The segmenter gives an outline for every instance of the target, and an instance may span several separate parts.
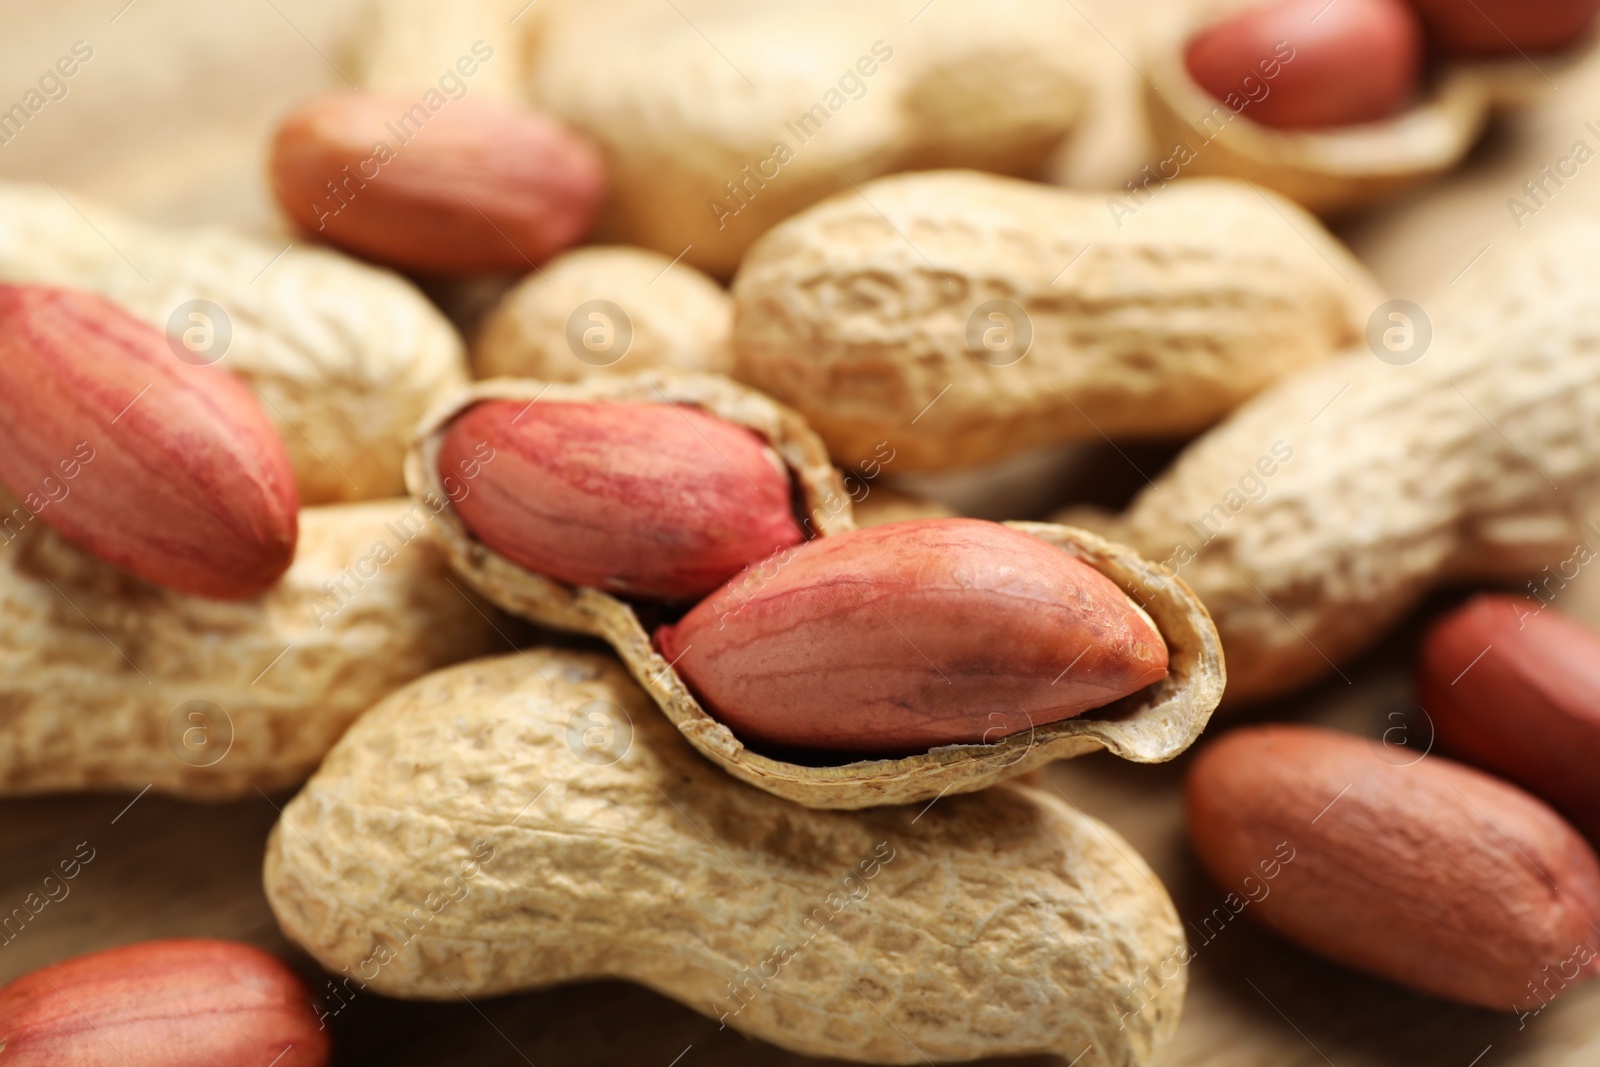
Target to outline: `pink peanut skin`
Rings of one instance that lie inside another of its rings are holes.
[[[1044,542],[995,523],[969,519],[908,520],[813,541],[762,563],[656,634],[656,645],[709,711],[747,744],[859,754],[909,754],[940,745],[988,743],[1104,705],[1165,677],[1168,663],[1166,645],[1115,584],[1087,564]]]
[[[279,206],[304,231],[373,261],[425,274],[448,275],[486,271],[525,271],[580,240],[594,224],[605,193],[604,165],[596,148],[548,115],[459,99],[430,112],[413,99],[347,90],[309,100],[284,119],[272,144],[270,183]],[[380,142],[393,154],[374,153]]]
[[[1424,639],[1418,665],[1419,702],[1429,717],[1443,751],[1514,782],[1551,803],[1593,841],[1600,842],[1600,650],[1600,633],[1535,601],[1502,594],[1480,594],[1433,624]]]
[[[1364,123],[1386,118],[1408,105],[1420,84],[1423,50],[1421,25],[1415,12],[1401,0],[1284,0],[1278,3],[1252,8],[1202,32],[1188,47],[1185,61],[1193,79],[1217,100],[1248,100],[1241,114],[1257,123],[1281,129],[1304,129]]]
[[[186,593],[221,599],[244,599],[265,592],[291,564],[298,535],[298,495],[285,446],[248,387],[224,369],[180,362],[164,334],[93,294],[40,286],[0,285],[0,480],[42,520],[82,549],[138,577]]]
[[[1536,1009],[1566,988],[1600,974],[1600,862],[1579,833],[1544,803],[1506,782],[1437,755],[1420,756],[1425,739],[1389,744],[1311,726],[1271,725],[1234,730],[1203,748],[1190,767],[1185,785],[1186,817],[1193,849],[1221,888],[1236,894],[1255,894],[1246,913],[1276,933],[1324,957],[1426,993],[1498,1011]],[[1261,863],[1276,855],[1293,857],[1264,884]]]
[[[743,568],[804,539],[791,509],[791,482],[777,457],[755,433],[691,407],[670,404],[486,401],[473,406],[451,423],[441,443],[437,464],[458,515],[477,539],[518,565],[568,584],[661,600],[691,600],[713,591]]]
[[[182,939],[136,944],[73,958],[25,975],[0,989],[0,1057],[7,1067],[239,1067],[250,1064],[278,1067],[324,1067],[331,1053],[328,1035],[319,1022],[306,986],[279,960],[252,946],[227,941]]]

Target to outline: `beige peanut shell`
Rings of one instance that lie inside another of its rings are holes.
[[[866,481],[858,481],[853,477],[845,484],[853,499],[853,517],[856,527],[867,527],[908,520],[951,517],[957,514],[953,509],[938,501],[902,490]]]
[[[1111,831],[1045,790],[1009,785],[924,806],[841,813],[809,810],[732,781],[686,745],[610,656],[535,648],[434,673],[377,705],[348,732],[272,831],[263,872],[267,897],[283,930],[331,972],[393,997],[450,1001],[601,978],[637,981],[747,1034],[799,1053],[882,1063],[942,1062],[987,1056],[1052,1054],[1081,1067],[1150,1064],[1176,1029],[1183,993],[1184,938],[1171,902],[1145,864]]]
[[[464,97],[512,105],[521,99],[529,52],[551,0],[529,5],[526,0],[456,0],[444,4],[434,0],[374,0],[361,11],[359,36],[352,41],[345,68],[362,87],[419,99],[430,88],[453,97],[465,86]]]
[[[170,334],[206,327],[176,311],[189,300],[208,300],[222,308],[232,335],[217,363],[250,383],[290,452],[303,505],[391,497],[403,491],[401,464],[408,432],[436,396],[467,379],[462,340],[441,314],[407,280],[333,252],[262,240],[222,228],[166,230],[139,223],[52,187],[0,183],[0,281],[41,283],[95,292]],[[213,321],[212,341],[221,347],[222,326]]]
[[[1117,217],[1105,197],[971,172],[931,172],[884,178],[839,195],[781,224],[752,248],[735,281],[734,376],[795,407],[824,439],[837,461],[853,467],[885,439],[896,449],[895,472],[970,467],[1057,442],[1111,438],[1177,438],[1201,430],[1271,383],[1356,341],[1381,297],[1369,273],[1310,216],[1286,201],[1232,181],[1177,183],[1131,215]]]
[[[651,368],[724,374],[730,369],[731,299],[718,284],[694,268],[653,251],[621,246],[590,246],[566,252],[525,277],[499,301],[484,322],[473,345],[472,364],[477,378],[522,377],[569,382],[595,373],[625,374]],[[588,306],[595,301],[608,301],[615,309]]]
[[[593,587],[572,587],[519,567],[475,539],[448,505],[431,528],[451,566],[476,590],[511,613],[546,626],[600,637],[613,647],[641,685],[696,749],[738,779],[808,807],[850,809],[925,801],[940,795],[977,791],[1052,761],[1105,748],[1133,762],[1169,760],[1196,740],[1221,696],[1225,675],[1216,633],[1199,602],[1181,581],[1169,580],[1130,550],[1079,530],[1037,523],[1009,524],[1077,556],[1109,577],[1146,611],[1168,646],[1169,674],[1163,681],[1105,707],[987,745],[948,746],[904,758],[863,760],[834,766],[804,766],[754,753],[705,711],[670,663],[656,652],[644,623],[630,604]],[[817,536],[830,536],[854,528],[850,501],[816,439],[794,413],[759,394],[715,377],[644,374],[630,378],[601,378],[570,384],[505,379],[482,382],[443,402],[420,425],[407,464],[408,483],[418,498],[447,499],[435,462],[444,427],[461,410],[487,397],[548,401],[602,399],[690,403],[763,435],[790,467]]]
[[[1432,344],[1412,363],[1394,366],[1362,348],[1283,381],[1193,444],[1103,532],[1176,570],[1208,606],[1226,649],[1231,703],[1285,692],[1325,674],[1376,640],[1430,589],[1441,584],[1508,580],[1561,569],[1594,534],[1583,522],[1600,482],[1600,221],[1586,219],[1494,250],[1423,312],[1431,320]]]
[[[503,19],[494,64],[517,50],[526,55],[524,99],[590,137],[606,155],[611,195],[597,235],[600,240],[652,248],[722,278],[732,274],[751,242],[784,218],[855,183],[896,171],[955,165],[1026,176],[1041,172],[1078,123],[1093,87],[1083,18],[1069,7],[1042,0],[894,0],[819,0],[800,6],[725,0],[576,0],[543,0],[513,25]],[[382,83],[394,88],[399,69],[412,68],[411,89],[421,91],[438,76],[443,47],[421,52],[395,34],[363,35],[356,43],[364,69],[384,71]],[[423,15],[449,40],[465,38],[458,14]]]
[[[295,561],[271,591],[251,601],[225,602],[184,595],[134,579],[73,547],[11,500],[4,500],[5,540],[0,551],[0,703],[6,723],[0,734],[0,795],[87,790],[154,790],[187,798],[217,800],[286,788],[305,778],[352,720],[376,700],[433,668],[505,648],[512,623],[453,579],[422,527],[429,525],[422,506],[405,499],[304,509]]]
[[[1186,46],[1200,31],[1244,9],[1261,6],[1268,0],[1214,0],[1173,6],[1152,22],[1145,49],[1143,93],[1156,163],[1133,179],[1136,191],[1120,198],[1131,204],[1144,195],[1150,174],[1152,190],[1181,175],[1241,178],[1273,190],[1317,213],[1328,214],[1370,206],[1434,179],[1460,165],[1496,111],[1522,104],[1552,84],[1548,79],[1574,57],[1538,57],[1537,65],[1520,56],[1505,60],[1450,62],[1434,75],[1415,104],[1386,120],[1343,127],[1296,130],[1276,129],[1253,121],[1247,105],[1237,113],[1201,88],[1190,75],[1185,62]]]

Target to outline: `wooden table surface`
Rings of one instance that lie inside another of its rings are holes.
[[[9,106],[80,39],[95,50],[62,99],[51,103],[0,151],[0,178],[42,179],[151,219],[183,223],[222,221],[258,228],[275,226],[261,177],[267,130],[288,101],[341,82],[342,44],[359,31],[359,6],[345,0],[74,0],[46,5],[27,0],[0,0],[0,105]],[[1207,940],[1197,923],[1223,901],[1185,847],[1179,785],[1188,760],[1140,767],[1100,755],[1053,766],[1048,780],[1076,805],[1116,828],[1156,869],[1192,929],[1189,992],[1179,1036],[1162,1061],[1168,1067],[1276,1067],[1288,1065],[1471,1067],[1600,1064],[1600,982],[1580,989],[1531,1019],[1449,1006],[1325,964],[1269,938],[1243,916]],[[290,959],[318,986],[316,967],[279,935],[258,885],[263,843],[284,796],[209,807],[146,795],[34,798],[0,802],[0,914],[20,905],[59,860],[94,850],[66,898],[51,903],[0,947],[0,982],[69,955],[152,937],[215,936],[248,940]],[[471,1004],[416,1005],[363,995],[333,1021],[340,1062],[403,1065],[709,1065],[801,1062],[799,1058],[744,1038],[655,993],[619,983],[598,983]],[[1590,64],[1552,75],[1553,90],[1537,108],[1502,126],[1451,181],[1340,228],[1393,292],[1419,301],[1537,228],[1600,206],[1600,165],[1572,180],[1519,229],[1505,201],[1579,139],[1598,142],[1583,123],[1600,116],[1600,67]],[[1416,620],[1377,652],[1318,689],[1212,726],[1266,718],[1314,719],[1377,737],[1410,707],[1409,665],[1416,638]],[[1001,493],[980,478],[953,479],[940,488],[1005,518],[1061,500],[1016,473]],[[1103,36],[1107,70],[1128,69],[1122,56],[1138,54],[1126,22],[1085,3],[1080,8]],[[1559,607],[1600,622],[1600,588],[1574,587]],[[1057,457],[1021,468],[1062,470],[1075,464]],[[1109,492],[1132,491],[1132,473]]]

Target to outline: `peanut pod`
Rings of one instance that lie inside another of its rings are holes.
[[[825,197],[880,174],[948,165],[1024,175],[1039,172],[1079,124],[1091,86],[1081,16],[1046,0],[907,0],[866,5],[850,0],[820,0],[803,8],[697,0],[661,5],[631,0],[543,1],[525,15],[494,0],[455,5],[407,4],[410,21],[437,28],[434,47],[418,48],[417,33],[362,34],[354,43],[364,69],[391,90],[423,94],[479,31],[496,52],[483,71],[497,81],[507,67],[522,67],[525,100],[594,140],[605,154],[611,189],[599,239],[651,248],[723,278],[732,274],[750,244],[773,225]],[[473,31],[458,6],[476,11]]]
[[[809,811],[733,781],[685,745],[610,656],[535,648],[434,673],[377,705],[349,731],[271,833],[263,874],[267,897],[284,932],[330,971],[387,995],[444,1002],[607,977],[639,982],[748,1035],[799,1053],[889,1064],[1047,1053],[1087,1066],[1149,1064],[1175,1031],[1183,994],[1183,936],[1171,902],[1150,871],[1114,833],[1045,791],[1011,785],[918,808],[851,813]]]
[[[1105,748],[1126,759],[1149,763],[1171,759],[1197,738],[1221,694],[1225,674],[1214,628],[1193,593],[1132,551],[1080,530],[1044,524],[1008,524],[1071,554],[1105,575],[1147,612],[1167,647],[1170,673],[1161,682],[1089,714],[1013,734],[992,744],[949,746],[895,759],[872,759],[821,767],[788,762],[753,752],[704,709],[669,661],[659,654],[633,606],[597,588],[569,586],[512,564],[473,536],[454,509],[447,506],[431,529],[451,566],[470,586],[507,611],[545,626],[601,637],[613,648],[666,715],[700,752],[741,780],[811,808],[857,808],[924,801],[942,794],[975,791],[1048,762]],[[653,373],[564,384],[504,379],[478,383],[441,403],[418,428],[406,473],[414,495],[448,498],[436,464],[444,428],[461,411],[482,399],[625,400],[688,403],[763,435],[788,465],[815,537],[828,537],[854,528],[850,501],[815,437],[794,413],[757,393],[718,378]]]
[[[730,368],[731,300],[719,285],[692,267],[653,251],[622,246],[588,247],[566,252],[525,277],[498,302],[483,323],[473,344],[472,361],[476,377],[526,377],[569,382],[597,373],[617,374],[657,368],[687,372],[726,373]]]
[[[1188,44],[1205,29],[1245,9],[1261,6],[1261,0],[1210,0],[1198,4],[1178,5],[1151,24],[1144,52],[1144,95],[1155,157],[1120,199],[1134,205],[1178,175],[1241,178],[1275,191],[1319,214],[1373,205],[1430,181],[1459,166],[1497,111],[1522,104],[1543,91],[1556,70],[1578,57],[1569,52],[1565,63],[1541,55],[1537,67],[1523,58],[1471,63],[1449,62],[1436,72],[1420,99],[1396,115],[1363,124],[1315,129],[1278,130],[1251,119],[1251,97],[1273,92],[1273,79],[1257,72],[1255,82],[1219,99],[1199,86],[1184,62]],[[1292,69],[1299,56],[1266,69]]]
[[[970,467],[1059,441],[1178,437],[1203,429],[1276,380],[1355,342],[1379,296],[1368,272],[1309,215],[1237,182],[1185,182],[1120,216],[1107,197],[960,171],[883,178],[836,197],[781,224],[751,249],[734,283],[734,376],[797,408],[843,465],[854,465],[886,439],[897,449],[896,472]]]
[[[305,778],[356,715],[392,690],[433,668],[506,647],[492,611],[453,581],[423,529],[429,522],[425,506],[404,500],[304,509],[296,558],[279,582],[253,601],[219,602],[162,589],[126,575],[71,546],[21,506],[5,501],[4,545],[0,549],[0,616],[8,620],[0,646],[0,702],[8,726],[0,737],[0,795],[87,790],[144,789],[200,799],[221,799],[288,787]]]
[[[423,93],[430,88],[455,92],[463,80],[472,96],[502,103],[513,103],[523,99],[528,46],[540,33],[550,5],[543,3],[528,8],[523,0],[463,0],[443,5],[430,0],[374,0],[361,12],[361,35],[353,42],[348,69],[359,85],[384,92]]]
[[[332,252],[256,238],[222,228],[166,230],[144,225],[46,186],[0,184],[0,281],[42,283],[94,292],[169,334],[175,359],[216,364],[239,375],[255,390],[289,451],[303,504],[382,498],[402,492],[401,463],[408,431],[441,390],[459,386],[466,378],[462,342],[442,315],[406,280]]]
[[[1432,318],[1432,344],[1421,356],[1399,352],[1395,366],[1364,348],[1305,371],[1273,388],[1194,443],[1104,531],[1182,576],[1211,611],[1228,657],[1231,701],[1283,693],[1325,674],[1377,639],[1431,588],[1444,582],[1507,580],[1568,557],[1580,541],[1587,503],[1600,483],[1600,228],[1585,221],[1546,233],[1518,250],[1496,250],[1424,313]],[[1401,314],[1407,330],[1427,329],[1414,311]]]

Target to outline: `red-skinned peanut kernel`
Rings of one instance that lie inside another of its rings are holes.
[[[1201,87],[1232,110],[1257,123],[1281,129],[1312,129],[1377,121],[1397,113],[1415,96],[1419,83],[1423,48],[1419,17],[1401,0],[1287,0],[1267,6],[1252,8],[1201,32],[1187,47],[1185,59],[1190,74]]]
[[[1167,650],[1160,636],[1111,580],[1066,552],[1006,526],[968,518],[903,521],[819,539],[766,560],[696,606],[678,624],[658,629],[655,641],[708,711],[748,744],[859,754],[907,754],[946,744],[988,743],[1113,702],[1166,676]]]
[[[1520,53],[1557,51],[1575,43],[1592,26],[1600,0],[1411,0],[1423,19],[1431,41],[1447,55],[1465,57],[1515,56]]]
[[[1511,780],[1550,802],[1593,840],[1600,840],[1600,645],[1600,633],[1535,601],[1497,594],[1478,595],[1431,626],[1424,640],[1419,667],[1419,702],[1433,728],[1440,750]]]
[[[9,1067],[204,1067],[255,1064],[277,1067],[324,1067],[330,1057],[330,1039],[318,1019],[306,986],[281,961],[251,946],[222,940],[159,940],[106,950],[60,962],[23,976],[0,989],[0,1059]]]
[[[775,453],[752,431],[688,406],[646,403],[494,402],[477,403],[449,424],[436,461],[459,516],[477,539],[520,566],[559,581],[620,594],[667,600],[693,600],[719,587],[741,569],[804,539],[792,511],[790,478]]]
[[[298,496],[287,451],[250,389],[224,369],[187,364],[175,356],[164,334],[96,295],[42,286],[0,285],[0,479],[31,513],[81,548],[131,574],[179,591],[226,600],[256,596],[273,584],[293,560],[298,531]]]
[[[1600,861],[1578,832],[1542,801],[1501,780],[1436,755],[1420,756],[1421,745],[1399,746],[1310,726],[1275,725],[1237,729],[1202,747],[1185,780],[1186,817],[1193,849],[1221,888],[1247,902],[1243,912],[1287,939],[1330,959],[1432,995],[1500,1011],[1537,1008],[1563,987],[1600,974]],[[1560,971],[1560,985],[1547,987],[1543,980]]]
[[[432,112],[413,99],[352,90],[333,93],[307,102],[285,118],[274,137],[270,163],[271,188],[281,209],[306,232],[373,261],[426,274],[446,275],[486,271],[525,271],[581,239],[595,221],[604,194],[604,169],[597,149],[553,119],[530,110],[454,99]]]

